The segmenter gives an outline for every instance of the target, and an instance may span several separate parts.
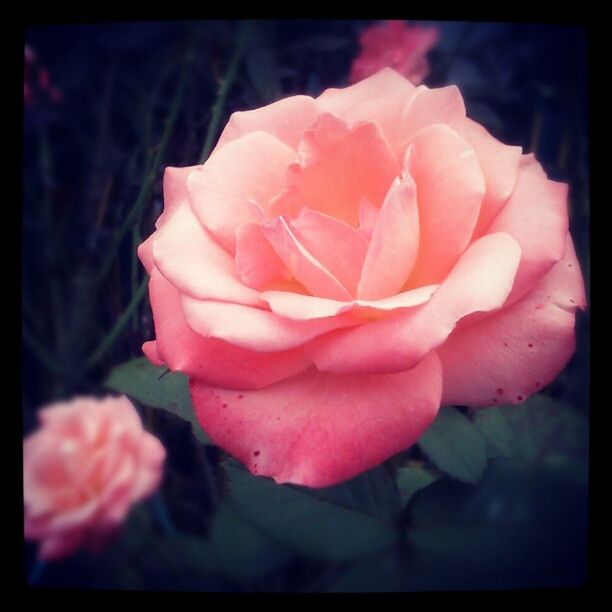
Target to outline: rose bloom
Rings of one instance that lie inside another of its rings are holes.
[[[567,185],[549,180],[539,163],[516,146],[505,146],[467,117],[463,99],[457,87],[416,87],[389,68],[346,89],[327,89],[317,98],[296,95],[255,110],[233,114],[210,158],[201,166],[165,169],[163,211],[154,234],[139,246],[139,255],[150,275],[150,296],[157,339],[142,346],[150,361],[187,374],[198,419],[213,441],[246,464],[253,473],[273,477],[276,481],[319,487],[336,484],[376,465],[413,444],[434,419],[441,403],[475,406],[520,402],[551,381],[575,351],[575,309],[585,305],[583,281],[568,228]]]
[[[410,24],[400,20],[391,20],[367,27],[360,36],[361,52],[353,62],[349,79],[352,84],[374,74],[385,67],[391,67],[418,86],[427,76],[429,72],[429,66],[426,56],[427,52],[438,42],[439,32],[437,28]]]
[[[27,539],[40,540],[39,557],[45,561],[66,557],[83,545],[97,550],[124,520],[133,504],[151,494],[159,485],[163,472],[165,450],[159,440],[144,430],[139,415],[129,400],[124,396],[99,399],[88,397],[79,397],[42,408],[39,414],[40,428],[24,439],[24,532]]]

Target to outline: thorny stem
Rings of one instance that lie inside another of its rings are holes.
[[[204,163],[209,155],[216,137],[228,93],[233,83],[245,49],[248,38],[249,26],[249,21],[244,21],[241,26],[237,44],[227,72],[224,79],[222,79],[217,93],[217,97],[213,106],[211,118],[200,157],[200,163]]]

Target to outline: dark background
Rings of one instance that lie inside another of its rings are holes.
[[[231,61],[241,24],[232,20],[191,22],[114,23],[35,26],[26,29],[25,42],[36,53],[36,64],[28,67],[33,94],[23,113],[22,318],[22,394],[24,434],[35,426],[37,409],[43,404],[78,393],[100,392],[111,367],[140,355],[141,342],[153,338],[151,313],[135,248],[150,233],[162,207],[161,177],[165,166],[195,165],[200,158],[219,84]],[[570,228],[589,290],[589,152],[587,78],[587,37],[583,27],[564,25],[464,22],[423,22],[440,28],[440,42],[429,55],[432,70],[425,82],[429,87],[457,83],[465,98],[469,116],[486,126],[498,139],[535,153],[550,177],[570,184]],[[293,93],[319,94],[324,88],[345,86],[351,63],[358,52],[358,33],[372,21],[348,20],[264,20],[252,23],[245,54],[222,111],[221,129],[232,111],[257,107]],[[577,316],[577,352],[567,368],[543,393],[568,405],[583,418],[588,417],[588,312]],[[125,580],[85,571],[68,562],[44,574],[48,585],[124,587]],[[303,590],[323,572],[314,561],[292,559],[263,590]],[[185,586],[180,580],[147,577],[125,588],[207,588],[230,590],[247,589],[243,584],[210,582],[200,577]],[[164,440],[182,468],[185,482],[198,482],[199,473],[184,474],[194,460],[184,442]],[[199,493],[203,535],[216,507],[216,483]],[[214,450],[194,451],[209,467],[214,482],[219,459]],[[564,574],[585,578],[584,558],[579,553]],[[39,82],[44,68],[59,96]],[[578,529],[575,545],[584,547],[584,532]],[[32,566],[34,549],[28,545],[26,565]],[[156,426],[161,432],[164,417],[157,417]],[[569,515],[559,519],[564,526],[573,517]]]

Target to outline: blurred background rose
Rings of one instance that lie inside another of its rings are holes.
[[[425,27],[399,20],[390,20],[385,22],[369,26],[360,34],[360,53],[352,63],[349,80],[352,84],[377,72],[384,67],[391,67],[416,85],[420,84],[428,76],[429,68],[427,53],[435,46],[439,39],[439,29],[435,27]]]
[[[105,398],[81,397],[43,407],[39,412],[40,427],[26,437],[23,443],[25,538],[40,541],[39,558],[43,560],[56,560],[70,555],[79,547],[100,549],[122,524],[133,505],[152,494],[162,479],[165,450],[157,438],[143,430],[139,415],[126,396]]]

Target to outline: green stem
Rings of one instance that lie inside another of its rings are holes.
[[[72,375],[57,364],[57,359],[53,357],[37,339],[31,331],[24,324],[22,327],[22,333],[24,341],[41,364],[54,374],[67,378],[76,378],[76,376]]]
[[[122,225],[115,233],[94,282],[99,282],[107,275],[115,259],[116,254],[123,239],[134,223],[138,218],[141,211],[150,196],[157,173],[157,169],[164,157],[166,149],[172,135],[177,118],[182,104],[193,56],[194,40],[193,40],[185,57],[180,79],[171,107],[170,112],[165,123],[165,128],[158,146],[157,152],[145,178],[136,200],[126,216]]]
[[[132,315],[145,295],[148,285],[148,276],[145,276],[141,282],[128,306],[119,318],[112,329],[105,337],[98,347],[85,362],[85,369],[89,369],[95,366],[106,353],[113,345],[128,323]]]
[[[237,44],[227,72],[220,84],[215,102],[212,109],[212,114],[211,118],[200,157],[200,163],[204,163],[208,157],[215,141],[227,96],[234,80],[244,52],[248,38],[249,26],[249,22],[245,20],[242,24]]]

